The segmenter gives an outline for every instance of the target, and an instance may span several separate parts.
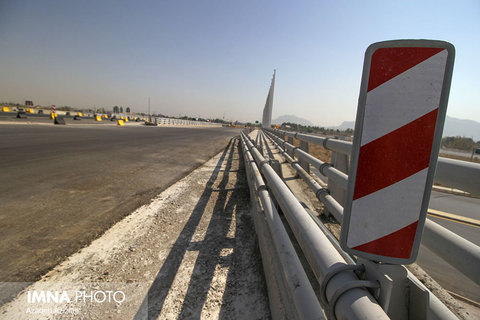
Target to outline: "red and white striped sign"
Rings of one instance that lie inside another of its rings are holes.
[[[416,258],[426,215],[446,110],[453,66],[454,49],[451,44],[439,41],[417,40],[399,40],[373,44],[367,49],[355,129],[351,170],[349,174],[349,188],[344,213],[341,241],[343,249],[351,253],[378,261],[393,263],[412,263]]]

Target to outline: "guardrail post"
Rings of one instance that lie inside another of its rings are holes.
[[[376,281],[380,284],[380,288],[373,293],[374,296],[390,318],[395,320],[420,319],[457,319],[455,315],[444,305],[420,282],[402,265],[396,265],[376,263],[361,257],[359,257],[356,263],[365,266],[365,280]]]
[[[357,261],[358,264],[365,266],[365,279],[376,281],[380,284],[380,288],[373,294],[387,314],[393,319],[409,319],[409,316],[417,317],[419,319],[426,319],[425,314],[426,303],[420,303],[417,310],[415,310],[410,314],[409,309],[411,297],[410,294],[414,294],[409,289],[407,277],[408,272],[404,266],[400,265],[382,264],[373,262],[369,260],[359,257]],[[421,297],[416,297],[425,302]]]
[[[310,166],[308,162],[302,159],[299,159],[299,163],[302,168],[308,173],[310,174]],[[309,146],[308,142],[301,140],[300,141],[300,149],[308,153],[309,153]]]
[[[293,145],[294,144],[293,137],[288,136],[287,138],[287,142]],[[294,154],[294,150],[287,150],[287,153],[292,157],[296,156]]]
[[[283,175],[281,165],[279,161],[278,160],[270,159],[269,162],[270,165],[277,174],[279,176],[283,179]]]
[[[339,152],[332,151],[331,160],[333,167],[342,172],[348,175],[349,163],[348,155],[339,153]],[[330,191],[330,193],[333,197],[340,205],[345,206],[346,194],[346,190],[331,179],[328,179],[328,188]]]

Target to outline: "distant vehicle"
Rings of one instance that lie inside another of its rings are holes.
[[[38,110],[38,114],[43,114],[44,113],[43,110]]]

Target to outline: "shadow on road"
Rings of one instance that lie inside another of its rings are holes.
[[[215,275],[215,271],[218,267],[227,268],[228,272],[225,289],[220,306],[220,318],[228,317],[228,297],[235,294],[236,287],[231,285],[236,282],[238,270],[232,267],[235,262],[245,258],[235,244],[242,240],[237,237],[252,237],[253,231],[252,225],[249,233],[238,231],[239,225],[248,226],[248,222],[234,220],[246,218],[241,215],[233,213],[241,210],[248,211],[248,194],[243,169],[243,159],[240,155],[238,140],[232,139],[221,156],[205,188],[194,209],[161,268],[155,278],[134,319],[157,319],[165,306],[165,302],[177,274],[181,271],[182,261],[188,251],[197,251],[198,255],[195,262],[184,300],[178,312],[177,319],[194,318],[199,318],[205,303]],[[213,210],[207,206],[214,200],[213,211],[203,240],[196,242],[192,240],[203,215],[209,210]],[[237,229],[234,236],[229,235],[230,226],[234,222]],[[233,165],[236,160],[239,166]],[[235,180],[233,188],[231,182]],[[148,316],[144,313],[148,309]]]

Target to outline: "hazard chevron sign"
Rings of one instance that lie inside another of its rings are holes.
[[[396,40],[372,44],[366,51],[356,121],[347,195],[342,226],[341,243],[343,249],[355,255],[382,262],[398,264],[406,264],[414,262],[417,256],[433,181],[446,112],[452,74],[455,51],[453,45],[447,42],[430,40]]]

